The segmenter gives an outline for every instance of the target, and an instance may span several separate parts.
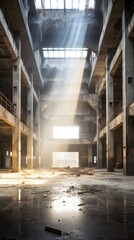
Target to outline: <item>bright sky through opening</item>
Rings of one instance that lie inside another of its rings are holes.
[[[53,127],[53,138],[58,139],[78,139],[79,137],[79,128],[78,126],[75,126],[71,127]]]
[[[82,11],[84,11],[85,7],[90,8],[94,8],[94,0],[88,0],[90,1],[84,0],[66,0],[65,5],[66,5],[65,8],[68,9],[76,9]],[[35,0],[36,8],[40,8],[53,9],[64,9],[64,0]]]
[[[88,48],[81,48],[83,49],[77,48],[73,49],[67,48],[66,49],[62,48],[43,48],[43,52],[44,58],[80,58],[78,59],[82,58],[86,58],[88,50],[86,49]]]

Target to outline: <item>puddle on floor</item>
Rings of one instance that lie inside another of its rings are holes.
[[[64,176],[64,180],[62,177],[44,185],[42,184],[37,186],[33,185],[22,185],[15,187],[1,188],[0,199],[0,240],[8,239],[12,240],[14,239],[39,240],[49,239],[86,240],[105,240],[134,239],[134,194],[131,192],[127,192],[109,187],[104,185],[100,185],[87,183],[86,179],[81,177],[81,181],[78,182],[76,177],[72,177]],[[56,229],[63,231],[61,236],[54,233],[45,231],[45,226]],[[84,182],[85,180],[85,184],[80,184]]]

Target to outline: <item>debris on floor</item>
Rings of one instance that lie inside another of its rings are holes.
[[[45,226],[45,231],[47,231],[61,236],[62,235],[62,231],[58,229],[56,229],[51,227]]]
[[[86,204],[83,203],[82,204],[78,204],[78,206],[82,206]]]
[[[90,194],[94,194],[100,191],[101,190],[97,189],[96,184],[95,186],[89,187],[90,186],[85,186],[81,188],[80,188],[76,186],[77,187],[73,186],[70,186],[67,190],[66,192],[69,193],[73,193],[71,192],[76,193],[79,195],[87,193],[88,194],[89,193]]]
[[[103,170],[99,171],[93,170],[93,175],[81,174],[80,178],[76,178],[76,169],[74,170],[74,174],[72,174],[72,169],[67,169],[57,170],[54,175],[52,170],[45,169],[45,170],[26,171],[18,173],[0,173],[0,204],[1,208],[0,213],[1,218],[0,231],[0,240],[8,240],[8,238],[13,236],[15,238],[10,240],[45,240],[43,239],[52,240],[87,240],[91,239],[95,240],[104,239],[102,240],[125,239],[134,240],[134,194],[133,190],[134,182],[134,177],[124,176],[122,172],[107,173]],[[84,173],[88,170],[82,168],[77,170]],[[21,183],[25,181],[25,185]]]

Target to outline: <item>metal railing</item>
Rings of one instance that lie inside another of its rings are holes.
[[[1,91],[0,93],[0,105],[1,105],[9,112],[15,116],[15,114],[16,116],[14,107],[13,103],[11,103],[9,99],[5,97],[5,96]],[[21,109],[21,120],[26,126],[27,115],[23,109]]]
[[[1,105],[8,111],[13,114],[14,112],[14,105],[5,97],[3,93],[0,92],[0,105]]]
[[[123,109],[122,104],[122,102],[120,102],[114,109],[114,117],[118,116],[119,114],[120,113],[121,113]]]
[[[23,108],[21,108],[21,120],[26,126],[27,124],[27,115],[25,111],[24,112]]]

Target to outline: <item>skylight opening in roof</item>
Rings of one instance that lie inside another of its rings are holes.
[[[50,0],[45,0],[45,6],[43,6],[47,9],[50,9],[51,7]]]
[[[69,49],[71,48],[62,49],[64,48],[43,48],[43,52],[44,58],[71,58],[71,59],[75,58],[79,59],[80,58],[86,58],[87,56],[88,49],[86,48],[81,48],[83,49],[78,48],[74,49],[76,48]]]
[[[35,4],[37,9],[42,9],[42,8],[54,10],[55,9],[64,9],[64,7],[67,9],[76,9],[82,11],[84,11],[86,7],[87,8],[94,8],[94,0],[65,0],[65,7],[64,4],[64,0],[35,0]]]
[[[95,4],[94,0],[89,0],[89,4],[88,8],[93,9],[95,8]]]
[[[57,0],[53,0],[51,4],[51,7],[55,9],[59,8],[58,7],[58,3]]]
[[[54,127],[53,128],[53,138],[56,139],[79,139],[79,128],[78,126],[68,127],[60,127],[56,126]]]
[[[85,7],[85,0],[81,1],[79,3],[79,10],[84,11]]]
[[[76,58],[80,58],[81,56],[81,51],[76,51],[76,55],[75,53]]]
[[[78,0],[74,0],[76,1],[73,1],[73,9],[79,9],[79,4]]]
[[[64,9],[64,0],[58,0],[58,9]]]
[[[66,2],[66,8],[68,9],[72,9],[72,2],[73,1],[69,0],[67,1]]]
[[[54,51],[48,51],[49,57],[50,58],[55,58],[54,53]]]
[[[41,1],[42,0],[35,0],[35,5],[37,9],[39,9],[43,7]]]

